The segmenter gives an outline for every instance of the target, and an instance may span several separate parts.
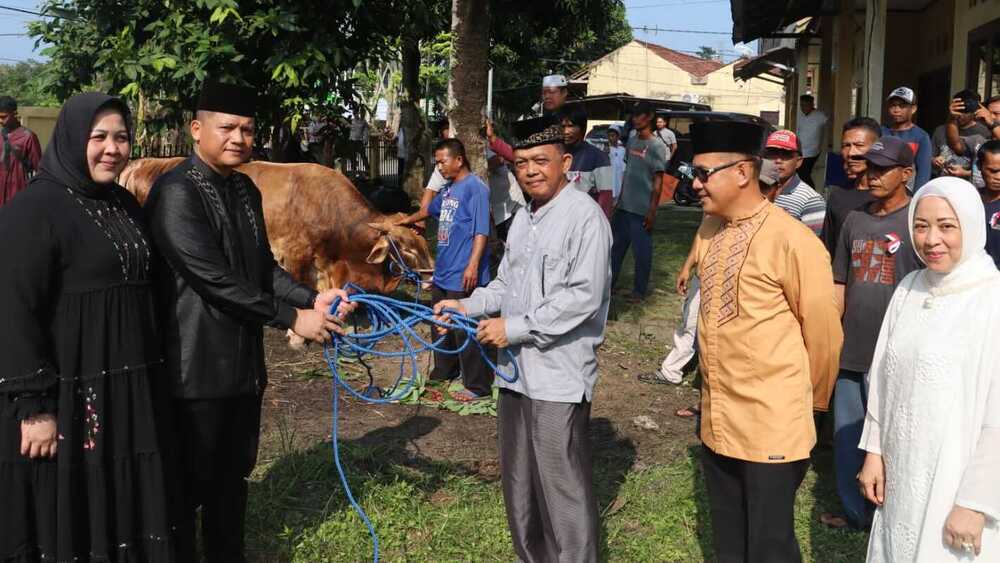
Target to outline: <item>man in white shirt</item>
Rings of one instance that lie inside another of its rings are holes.
[[[349,142],[351,150],[351,161],[354,169],[358,170],[358,158],[364,164],[364,170],[369,170],[370,166],[366,154],[366,149],[365,144],[369,137],[369,127],[364,115],[364,108],[361,106],[354,106],[353,117],[350,125]]]
[[[820,187],[824,182],[816,183],[812,177],[813,168],[820,155],[824,129],[829,118],[821,111],[815,109],[815,101],[812,95],[806,94],[800,97],[800,109],[797,116],[796,134],[801,143],[803,160],[799,170],[799,176],[805,179],[810,185]]]

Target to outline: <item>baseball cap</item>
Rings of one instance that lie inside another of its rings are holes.
[[[913,104],[916,98],[913,90],[905,86],[901,86],[893,90],[886,99],[887,101],[893,98],[898,98],[909,104]]]
[[[761,160],[761,167],[759,177],[761,183],[769,187],[773,187],[778,183],[780,178],[778,169],[776,163],[773,161],[765,158]]]
[[[765,148],[784,150],[795,152],[799,152],[799,145],[797,137],[795,133],[789,130],[778,130],[769,135],[765,144]]]
[[[914,162],[914,154],[912,149],[908,143],[896,137],[890,136],[883,136],[870,147],[868,151],[864,156],[865,160],[879,167],[908,166],[912,166]]]

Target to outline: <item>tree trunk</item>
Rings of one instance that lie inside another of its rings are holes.
[[[417,105],[420,98],[420,55],[418,39],[404,36],[402,48],[401,88],[400,99],[400,126],[405,129],[404,141],[407,149],[406,170],[400,170],[401,186],[411,199],[420,200],[423,190],[427,167],[425,158],[426,148],[422,141],[424,137],[424,125]]]
[[[451,74],[448,87],[450,125],[465,146],[471,170],[483,178],[487,177],[485,154],[485,139],[478,133],[483,126],[487,91],[490,17],[489,0],[452,0],[452,37]]]

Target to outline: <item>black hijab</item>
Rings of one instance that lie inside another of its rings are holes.
[[[51,182],[67,187],[88,197],[102,197],[112,184],[98,185],[91,178],[87,161],[87,148],[94,119],[100,111],[110,108],[119,111],[128,125],[129,111],[125,103],[118,98],[102,93],[90,92],[74,95],[64,104],[60,112],[50,141],[43,154],[38,173],[32,181]],[[131,129],[129,135],[131,141]]]

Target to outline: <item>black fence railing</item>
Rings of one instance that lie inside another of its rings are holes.
[[[371,179],[390,185],[399,185],[400,165],[396,141],[377,137],[373,137],[361,142],[342,142],[336,144],[333,166],[340,166],[344,173],[362,173]],[[176,142],[158,142],[143,145],[133,144],[131,158],[165,158],[190,155],[193,150],[193,143],[188,140]],[[309,151],[302,153],[303,161],[317,162],[323,155]],[[270,156],[267,148],[260,150],[255,150],[253,158],[265,160]],[[321,147],[315,152],[322,153]]]
[[[193,150],[193,143],[184,141],[176,143],[157,143],[146,145],[133,144],[131,157],[134,159],[143,158],[165,158],[190,155]]]
[[[387,184],[398,185],[400,172],[396,141],[370,137],[367,142],[349,142],[344,145],[346,149],[345,154],[338,154],[337,159],[345,173],[363,173],[372,179],[380,179]]]

